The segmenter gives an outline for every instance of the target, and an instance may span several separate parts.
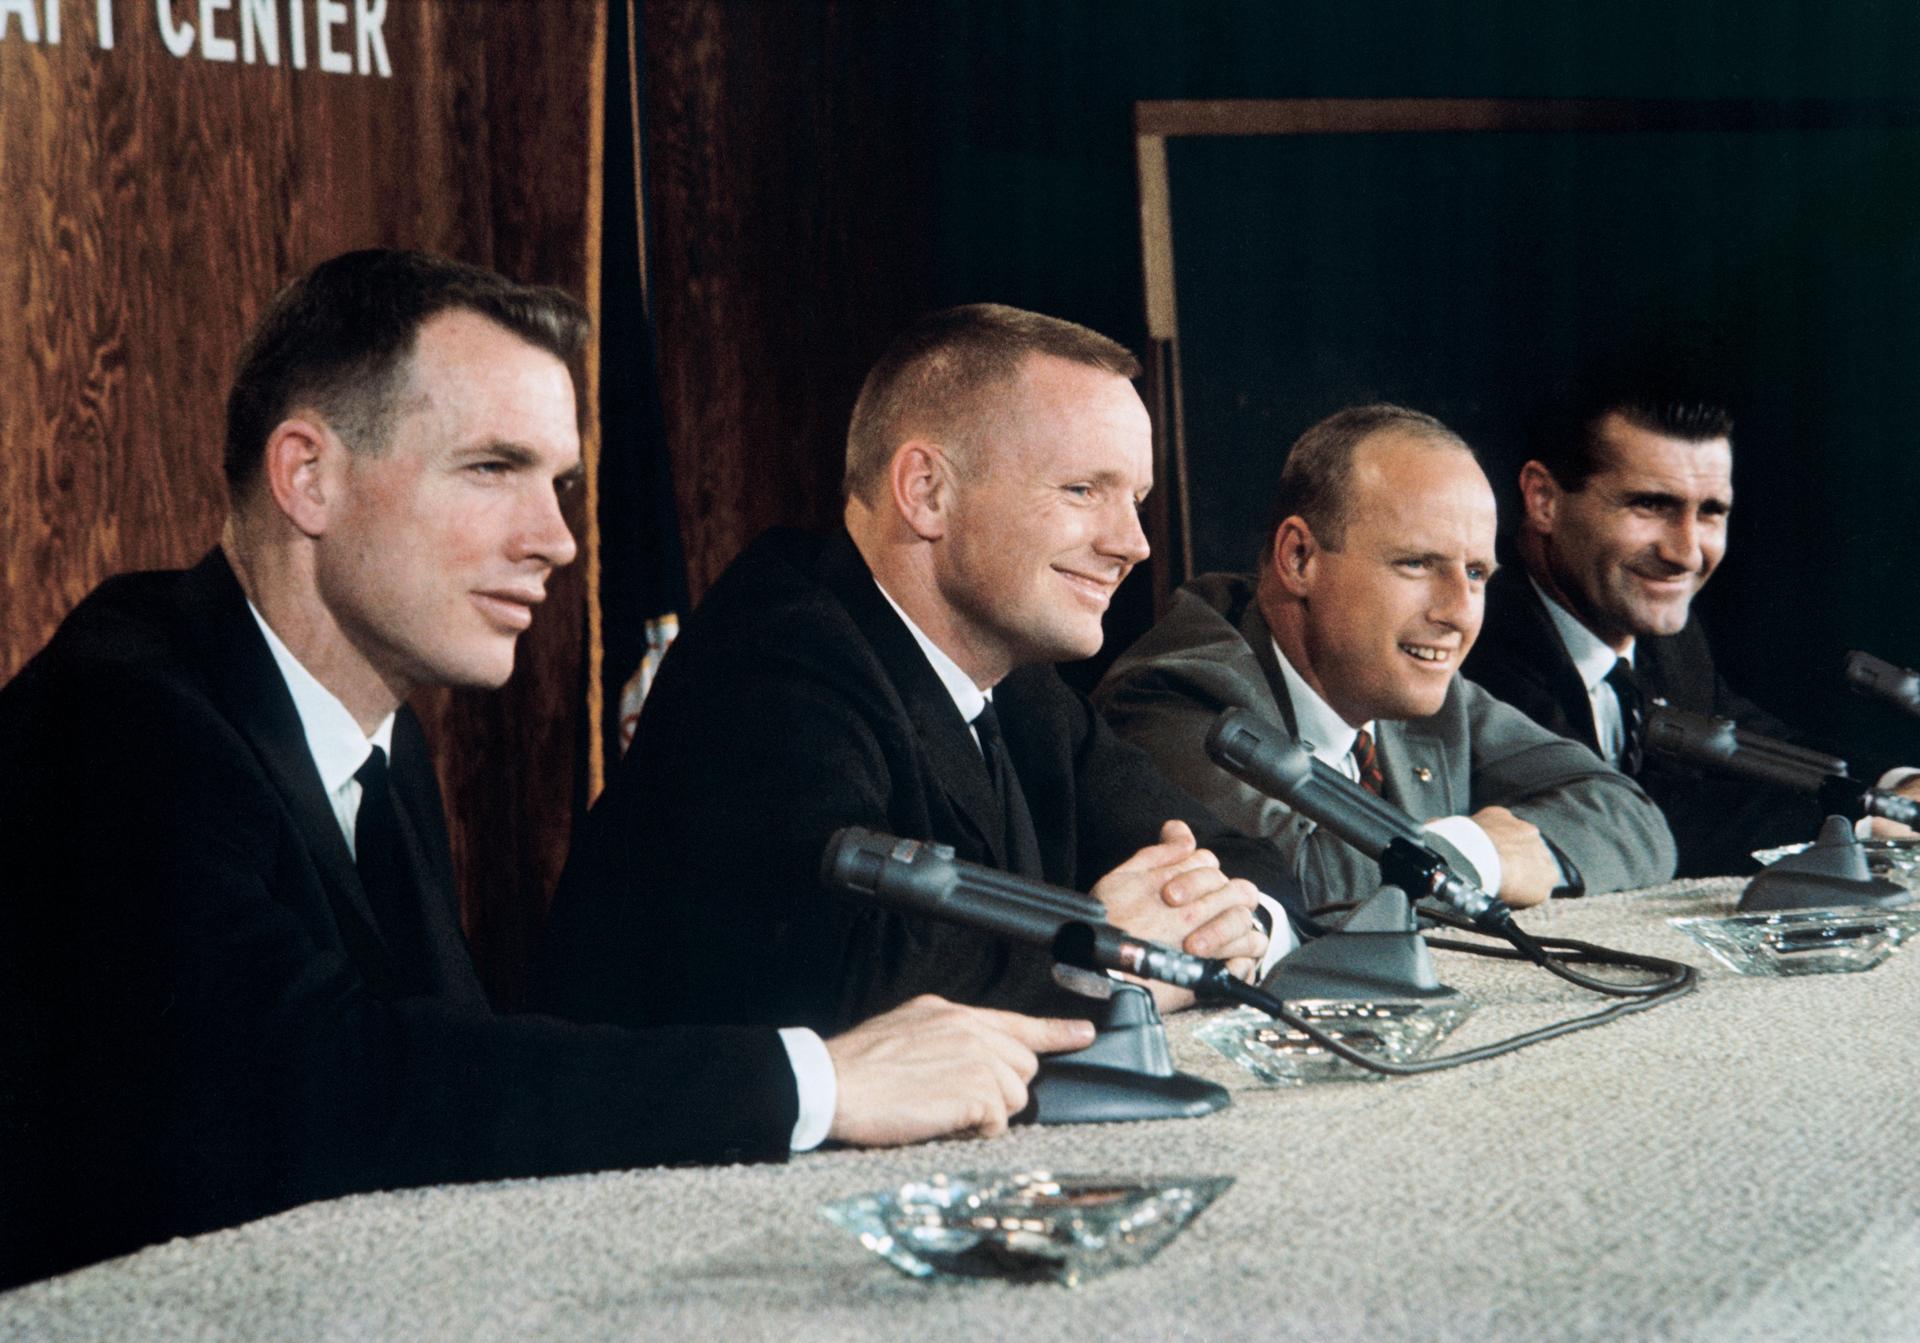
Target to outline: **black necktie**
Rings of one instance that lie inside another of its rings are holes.
[[[1623,657],[1618,659],[1605,677],[1618,702],[1622,727],[1622,747],[1618,763],[1623,772],[1636,777],[1642,769],[1645,726],[1645,701],[1631,663]]]
[[[1365,789],[1376,796],[1383,796],[1384,776],[1378,757],[1375,741],[1366,729],[1358,729],[1351,752],[1358,767],[1358,780]]]
[[[390,789],[386,753],[377,745],[354,776],[363,789],[355,823],[355,863],[382,937],[388,948],[402,992],[417,992],[427,987],[418,913],[418,895],[407,858]]]
[[[1036,877],[1044,876],[1036,834],[1020,783],[1006,747],[992,702],[988,701],[973,722],[995,795],[1003,814],[1003,832],[1008,870],[1020,875]]]

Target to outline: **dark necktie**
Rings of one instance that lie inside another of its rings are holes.
[[[1618,702],[1622,727],[1622,747],[1618,763],[1622,771],[1636,777],[1642,769],[1645,727],[1645,700],[1631,663],[1623,657],[1617,660],[1605,677]]]
[[[1383,796],[1384,776],[1378,757],[1377,747],[1373,738],[1366,729],[1358,729],[1352,749],[1352,754],[1358,768],[1358,780],[1365,789],[1376,796]]]
[[[355,864],[380,931],[389,950],[399,986],[403,992],[417,992],[427,987],[418,914],[418,898],[400,831],[390,788],[386,753],[377,745],[354,776],[363,789],[355,823]]]
[[[1006,747],[992,702],[988,701],[973,722],[996,799],[1002,811],[1004,846],[1008,870],[1020,875],[1036,877],[1044,876],[1035,828],[1019,780]]]

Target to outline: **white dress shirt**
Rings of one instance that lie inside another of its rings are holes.
[[[391,739],[395,715],[389,713],[370,736],[362,732],[355,717],[299,661],[249,601],[249,609],[258,624],[293,699],[309,749],[350,853],[355,852],[355,828],[362,789],[354,776],[376,745],[392,760]],[[837,1086],[832,1063],[821,1037],[807,1028],[786,1028],[779,1033],[795,1075],[799,1098],[799,1112],[791,1139],[792,1151],[807,1151],[819,1145],[828,1134],[837,1102]]]
[[[1272,644],[1294,713],[1298,739],[1316,759],[1341,772],[1347,778],[1359,782],[1359,767],[1351,752],[1359,729],[1349,724],[1298,674],[1275,639]],[[1474,869],[1473,875],[1483,890],[1496,895],[1503,875],[1498,850],[1482,827],[1469,816],[1448,816],[1427,822],[1421,827],[1448,842]],[[1373,719],[1362,725],[1377,744],[1378,736]]]
[[[973,734],[977,748],[980,744],[974,721],[991,698],[991,693],[982,691],[948,654],[929,638],[891,595],[875,579],[876,587],[905,624]],[[1258,970],[1263,977],[1274,963],[1297,945],[1297,938],[1282,906],[1263,892],[1256,892],[1258,900],[1270,917],[1269,944]]]

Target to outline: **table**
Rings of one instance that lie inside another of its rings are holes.
[[[1869,973],[1770,980],[1735,977],[1665,922],[1670,915],[1727,912],[1740,886],[1720,880],[1561,903],[1520,916],[1531,929],[1690,961],[1703,969],[1698,992],[1654,1011],[1462,1069],[1411,1079],[1268,1090],[1191,1039],[1192,1013],[1172,1026],[1179,1062],[1234,1089],[1233,1107],[1197,1121],[1023,1130],[999,1141],[959,1141],[886,1152],[822,1151],[781,1166],[653,1170],[379,1193],[305,1207],[234,1229],[181,1240],[0,1296],[0,1339],[727,1339],[1263,1339],[1920,1338],[1919,950],[1909,949]],[[902,1276],[817,1216],[819,1204],[932,1172],[1020,1168],[1119,1174],[1235,1174],[1238,1182],[1152,1263],[1080,1286],[919,1282]],[[1478,1042],[1595,1008],[1600,1001],[1533,969],[1440,952],[1440,974],[1479,1003],[1454,1044]]]

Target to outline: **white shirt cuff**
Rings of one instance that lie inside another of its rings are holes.
[[[1298,945],[1296,933],[1284,909],[1276,900],[1262,892],[1256,892],[1261,907],[1267,911],[1271,919],[1269,945],[1259,964],[1259,977],[1264,978],[1276,962]]]
[[[1473,875],[1481,889],[1490,895],[1498,896],[1503,873],[1499,854],[1492,840],[1478,823],[1469,817],[1456,815],[1440,818],[1426,823],[1422,828],[1445,839],[1476,869]]]
[[[795,1075],[798,1097],[798,1113],[791,1139],[791,1150],[797,1152],[811,1151],[822,1143],[830,1131],[837,1103],[837,1080],[833,1064],[824,1042],[818,1034],[807,1028],[784,1028],[778,1031]]]

